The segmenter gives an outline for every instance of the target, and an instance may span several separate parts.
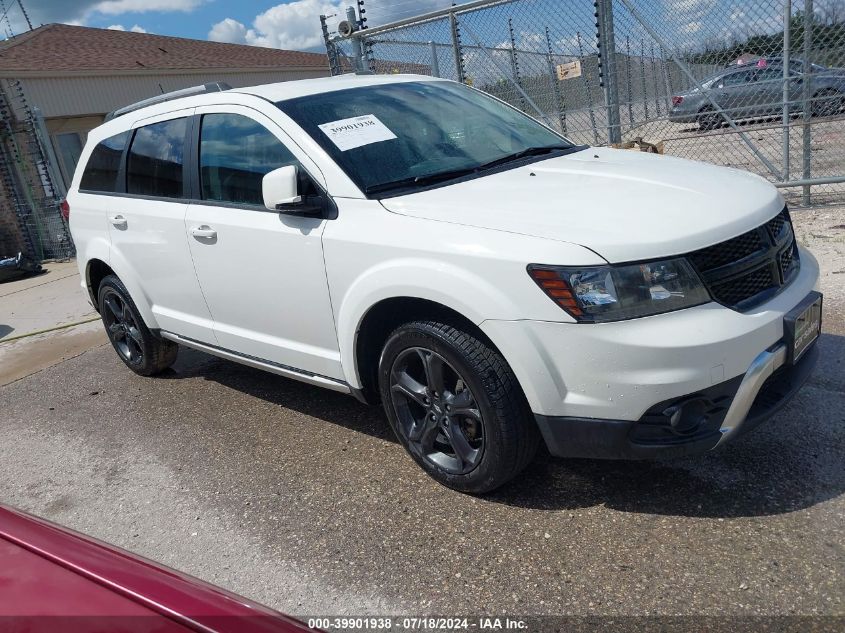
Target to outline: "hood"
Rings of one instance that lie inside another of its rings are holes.
[[[391,212],[421,218],[569,242],[588,247],[612,263],[682,254],[729,239],[764,223],[783,209],[784,202],[777,190],[762,178],[746,172],[676,158],[625,150],[590,149],[439,188],[383,200],[382,204]]]

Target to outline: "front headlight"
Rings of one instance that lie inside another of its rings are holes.
[[[653,315],[707,303],[712,299],[689,263],[684,257],[646,263],[616,266],[612,265],[591,267],[569,267],[538,265],[533,264],[528,267],[529,274],[549,297],[580,322],[608,322]]]

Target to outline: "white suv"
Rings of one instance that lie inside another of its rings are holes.
[[[554,456],[641,458],[685,455],[713,449],[768,417],[795,393],[815,363],[821,308],[816,260],[796,243],[787,209],[776,188],[750,173],[643,153],[579,146],[504,103],[458,83],[418,75],[336,77],[226,90],[214,85],[129,106],[91,132],[66,202],[84,288],[99,311],[118,355],[131,370],[147,377],[171,366],[179,344],[383,405],[396,436],[419,465],[445,486],[472,493],[488,492],[512,478],[531,460],[541,440]]]

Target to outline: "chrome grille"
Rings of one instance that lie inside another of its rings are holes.
[[[688,254],[688,258],[696,268],[714,300],[730,308],[741,311],[748,310],[770,298],[791,281],[799,269],[798,253],[788,211],[785,207],[782,212],[761,226],[729,240]]]

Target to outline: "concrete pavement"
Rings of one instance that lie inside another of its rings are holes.
[[[45,264],[45,273],[0,285],[0,385],[7,384],[64,360],[71,358],[107,341],[101,325],[96,320],[97,314],[88,303],[79,283],[79,275],[75,261]]]
[[[126,370],[106,344],[37,372],[0,388],[0,500],[158,560],[295,615],[370,614],[768,615],[845,616],[845,463],[845,318],[839,308],[845,292],[845,234],[842,211],[796,212],[799,237],[820,255],[826,304],[821,363],[810,383],[783,412],[748,436],[706,456],[657,463],[538,459],[520,479],[484,499],[457,494],[430,481],[394,441],[381,412],[346,397],[183,349],[173,370],[156,379],[143,379]]]

